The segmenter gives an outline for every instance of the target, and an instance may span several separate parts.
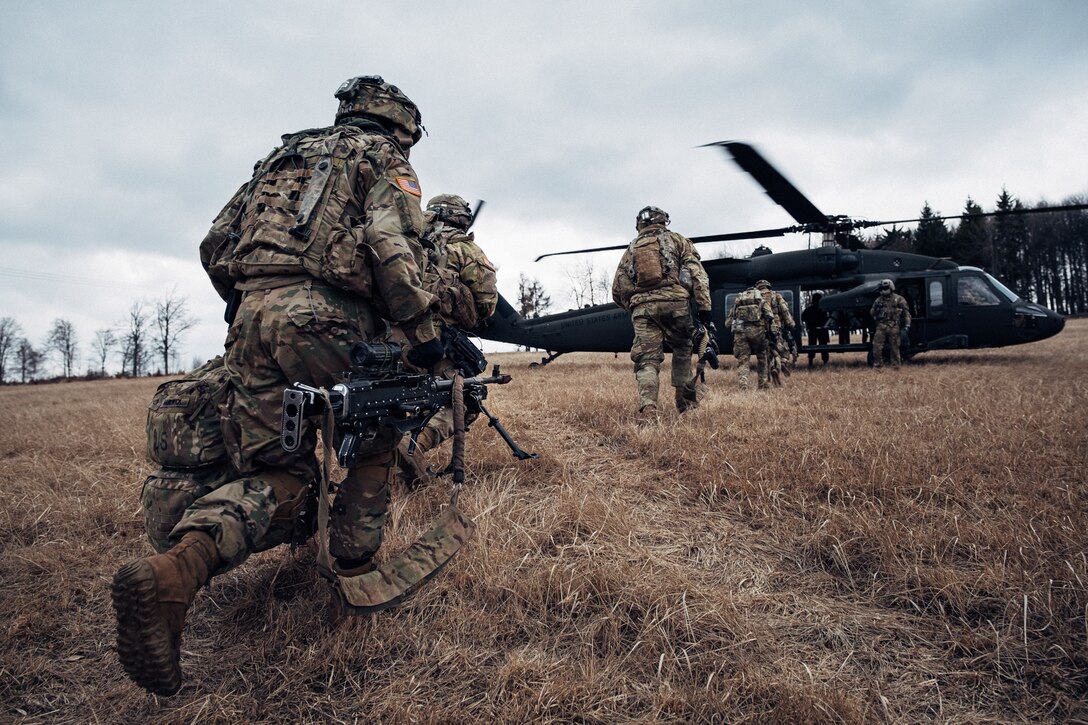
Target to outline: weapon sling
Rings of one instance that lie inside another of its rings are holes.
[[[425,533],[402,553],[384,562],[372,571],[357,576],[341,576],[334,571],[328,549],[329,496],[329,472],[331,468],[335,417],[327,390],[320,390],[326,406],[323,442],[325,449],[318,512],[318,532],[319,540],[318,565],[323,574],[334,582],[348,611],[354,615],[377,612],[401,603],[446,566],[472,534],[476,525],[456,507],[464,476],[464,422],[463,377],[459,374],[453,382],[452,406],[454,417],[454,431],[453,453],[454,483],[449,504]]]

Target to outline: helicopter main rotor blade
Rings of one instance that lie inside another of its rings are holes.
[[[704,146],[720,146],[730,154],[734,162],[753,177],[764,189],[768,196],[776,203],[784,208],[799,224],[826,224],[827,217],[789,181],[749,144],[733,141],[724,141],[708,144]]]
[[[563,251],[543,254],[535,258],[534,263],[548,257],[575,254],[588,253],[602,251],[609,251],[625,249],[630,245],[626,243],[625,244],[610,246]]]
[[[787,233],[799,231],[798,227],[787,227],[783,228],[744,232],[692,237],[688,238],[694,243],[715,242],[775,237],[782,236]],[[626,249],[629,244],[572,250],[543,254],[534,259],[535,262],[547,257],[603,251],[610,251]]]
[[[469,224],[466,230],[471,228],[474,224],[477,218],[486,202],[483,199],[479,199],[474,210],[473,210],[471,219]]]
[[[1072,204],[1046,207],[999,210],[988,212],[967,213],[929,217],[928,220],[937,220],[964,219],[978,217],[995,217],[1057,212],[1087,210],[1088,203]],[[855,228],[866,228],[877,226],[911,223],[923,221],[923,218],[877,221],[858,220],[854,222]]]

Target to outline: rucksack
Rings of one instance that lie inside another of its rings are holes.
[[[664,235],[659,231],[637,237],[631,245],[631,263],[630,276],[635,287],[641,290],[646,290],[656,288],[666,283],[673,274],[674,268],[673,260],[666,252]]]

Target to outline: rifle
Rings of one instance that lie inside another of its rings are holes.
[[[693,348],[697,356],[696,370],[700,381],[705,383],[705,367],[708,363],[712,369],[719,370],[720,363],[718,358],[719,349],[714,322],[704,325],[696,320],[696,328],[693,340]]]
[[[326,391],[301,383],[295,383],[284,391],[281,427],[281,446],[290,453],[298,449],[303,419],[330,410],[336,427],[343,435],[337,454],[337,462],[344,467],[354,466],[361,443],[374,438],[381,427],[390,427],[402,434],[419,432],[439,409],[453,406],[455,381],[424,373],[415,373],[405,370],[401,362],[401,346],[389,343],[355,343],[351,352],[353,367],[346,380]],[[462,379],[462,398],[466,411],[484,413],[519,460],[538,457],[521,449],[498,420],[483,405],[489,384],[508,384],[512,380],[495,365],[490,376],[477,375]]]

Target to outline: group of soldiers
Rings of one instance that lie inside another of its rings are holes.
[[[328,496],[315,496],[315,483],[329,471],[317,462],[317,426],[304,421],[292,451],[281,445],[284,390],[297,382],[330,389],[352,365],[352,348],[358,342],[393,342],[405,349],[404,364],[421,372],[453,378],[458,374],[442,341],[444,326],[472,329],[493,315],[498,301],[495,269],[469,232],[475,218],[464,198],[443,193],[421,207],[422,189],[408,158],[423,132],[420,110],[400,89],[377,76],[360,76],[346,81],[334,94],[339,103],[333,125],[285,135],[223,208],[200,245],[200,261],[226,305],[229,326],[223,353],[182,380],[162,384],[148,411],[148,452],[162,467],[146,479],[141,494],[147,534],[156,553],[121,566],[112,582],[119,659],[130,678],[152,693],[170,695],[181,687],[181,637],[193,598],[213,577],[236,567],[254,553],[312,537],[318,517],[331,592],[330,616],[335,621],[345,613],[342,587],[374,571],[395,474],[411,487],[429,476],[420,456],[454,435],[454,413],[446,408],[434,415],[410,442],[388,425],[360,443],[329,507]],[[638,389],[640,424],[658,420],[659,373],[666,343],[673,352],[671,378],[677,411],[683,413],[699,405],[699,387],[691,363],[694,334],[714,335],[708,278],[691,240],[668,229],[669,216],[649,205],[636,215],[637,235],[623,256],[613,282],[613,299],[631,314],[636,337],[631,352]],[[725,320],[734,335],[741,387],[749,387],[749,356],[757,355],[759,388],[788,360],[795,324],[785,300],[763,280],[740,294]],[[879,341],[890,336],[900,302],[884,296],[874,307]],[[323,431],[335,443],[338,431]]]
[[[638,392],[638,422],[641,426],[659,419],[659,376],[666,344],[672,351],[671,383],[675,392],[675,406],[680,414],[698,406],[700,385],[692,371],[691,358],[698,325],[714,334],[708,277],[691,240],[668,229],[669,215],[658,207],[648,206],[637,212],[635,237],[624,252],[613,279],[613,300],[630,313],[635,334],[631,352]],[[781,376],[788,376],[797,359],[796,322],[784,297],[763,278],[737,295],[724,320],[732,335],[740,388],[743,392],[751,389],[750,360],[756,356],[758,390],[781,384]],[[886,279],[879,284],[880,294],[869,311],[876,327],[873,339],[874,367],[883,367],[886,347],[893,367],[900,366],[900,334],[910,332],[911,316],[905,298],[895,293],[893,281]],[[828,345],[827,313],[820,309],[821,294],[815,293],[803,317],[809,332],[809,345]],[[813,365],[815,352],[809,352],[809,367]],[[828,358],[826,350],[821,357],[825,364]]]
[[[407,351],[405,364],[435,375],[456,375],[441,340],[443,325],[470,327],[493,314],[498,300],[494,268],[472,238],[472,212],[462,197],[443,193],[421,208],[422,190],[408,157],[423,132],[420,110],[400,89],[377,76],[359,76],[344,83],[334,94],[339,103],[333,126],[290,133],[254,169],[213,223],[199,250],[202,264],[226,305],[229,328],[223,353],[175,386],[164,384],[149,410],[149,455],[163,466],[146,480],[141,495],[148,537],[158,553],[127,563],[113,577],[112,596],[117,618],[117,652],[127,675],[148,691],[169,696],[181,687],[181,636],[194,596],[211,578],[243,563],[251,554],[313,535],[314,485],[320,475],[316,425],[304,424],[297,449],[290,453],[280,443],[284,389],[297,382],[330,389],[352,365],[351,350],[357,342],[397,342]],[[326,526],[334,620],[343,582],[372,572],[387,515],[390,486],[398,469],[410,485],[428,475],[418,457],[453,434],[453,415],[445,410],[432,418],[410,448],[387,426],[362,443],[344,479],[337,483]],[[181,410],[185,425],[170,425],[171,415]]]

